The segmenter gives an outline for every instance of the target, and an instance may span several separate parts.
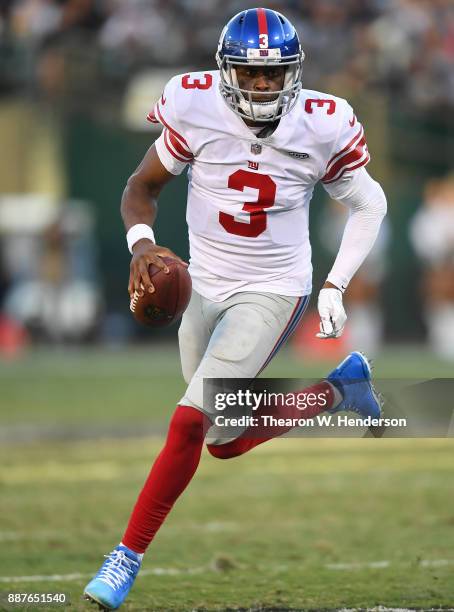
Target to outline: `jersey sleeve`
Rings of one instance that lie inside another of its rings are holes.
[[[363,127],[356,117],[352,108],[348,103],[344,101],[345,106],[338,133],[330,158],[326,166],[324,175],[321,179],[323,184],[329,184],[333,183],[345,175],[344,174],[366,165],[370,160],[370,156],[368,150]]]
[[[147,120],[152,123],[161,124],[163,128],[161,135],[154,143],[161,162],[168,171],[176,175],[180,174],[193,159],[193,154],[185,137],[178,118],[184,111],[180,106],[178,102],[178,88],[179,82],[175,76],[167,84],[161,97],[147,116]]]

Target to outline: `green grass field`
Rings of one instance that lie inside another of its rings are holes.
[[[221,462],[204,453],[199,471],[153,543],[144,561],[144,569],[124,609],[135,610],[317,609],[386,606],[404,608],[452,607],[454,603],[454,489],[454,443],[450,440],[333,439],[282,439],[263,445],[246,456]],[[81,598],[82,588],[102,561],[102,555],[118,542],[139,489],[162,442],[160,434],[183,388],[174,349],[165,346],[127,351],[34,352],[22,361],[1,364],[0,383],[2,388],[0,470],[0,592],[65,592],[71,599],[70,610],[92,610]],[[376,376],[424,378],[452,375],[451,367],[415,350],[393,348],[376,361]],[[296,362],[289,353],[283,353],[265,375],[318,377],[326,371],[326,364]],[[24,606],[9,608],[0,603],[0,609],[37,609]],[[40,606],[40,611],[59,608]]]

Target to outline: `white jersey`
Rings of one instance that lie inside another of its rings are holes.
[[[309,205],[315,184],[320,181],[325,184],[333,183],[345,174],[368,163],[369,157],[363,129],[346,100],[326,94],[303,89],[293,110],[281,119],[275,131],[260,138],[228,107],[219,90],[219,71],[211,71],[176,76],[170,80],[148,119],[162,124],[165,128],[155,144],[160,160],[170,173],[179,174],[190,163],[187,212],[190,246],[190,271],[194,287],[198,293],[214,301],[221,301],[240,291],[266,292],[289,296],[301,296],[311,293],[312,277],[311,250],[309,238]]]

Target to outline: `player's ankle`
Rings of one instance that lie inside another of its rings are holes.
[[[141,561],[144,555],[145,551],[139,552],[132,547],[125,543],[126,542],[121,541],[119,544],[119,545],[129,549],[131,551],[136,554],[139,558]]]

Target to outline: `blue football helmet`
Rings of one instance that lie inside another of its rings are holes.
[[[220,89],[226,101],[233,111],[243,118],[258,122],[273,122],[290,112],[295,104],[301,88],[302,66],[304,56],[296,30],[289,20],[275,10],[261,8],[255,8],[242,11],[233,17],[224,28],[220,37],[216,58],[220,71],[221,82]],[[269,92],[263,93],[240,89],[235,68],[244,64],[256,66],[285,66],[284,86],[271,100]],[[264,100],[260,102],[252,99],[253,93],[255,97],[263,94]]]

